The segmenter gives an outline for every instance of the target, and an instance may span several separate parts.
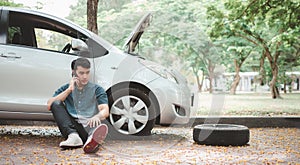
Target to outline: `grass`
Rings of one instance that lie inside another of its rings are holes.
[[[199,97],[197,110],[195,116],[205,116],[209,115],[213,116],[217,115],[218,116],[300,116],[300,93],[289,93],[285,94],[281,93],[282,99],[272,99],[270,93],[245,93],[233,95],[225,94],[216,94],[200,93]]]

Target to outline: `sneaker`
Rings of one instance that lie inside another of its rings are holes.
[[[64,141],[59,144],[60,147],[63,148],[70,148],[77,147],[81,147],[83,144],[82,140],[78,134],[79,133],[71,133],[70,135],[69,133],[67,140]]]
[[[97,151],[98,151],[99,145],[100,144],[101,144],[106,137],[108,130],[108,129],[107,125],[103,124],[102,124],[95,128],[94,130],[92,134],[92,135],[89,136],[83,148],[84,152],[87,153],[93,153]]]

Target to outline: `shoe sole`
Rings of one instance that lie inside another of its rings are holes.
[[[72,145],[59,145],[60,147],[64,149],[73,148],[80,148],[84,145],[82,144],[76,144]]]
[[[72,146],[68,145],[63,145],[59,147],[62,149],[73,149],[80,148],[84,145],[76,145]]]
[[[92,137],[91,141],[84,145],[83,149],[85,153],[93,153],[96,148],[97,148],[99,144],[103,142],[103,141],[106,137],[108,130],[108,129],[107,125],[103,124],[101,124],[101,125],[97,127],[94,131],[92,135]]]
[[[83,144],[77,144],[73,145],[60,145],[60,147],[65,149],[68,148],[79,148],[83,146]]]

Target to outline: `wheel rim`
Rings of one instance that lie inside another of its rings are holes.
[[[143,130],[147,123],[149,118],[149,111],[147,106],[144,102],[144,101],[137,97],[128,95],[130,96],[124,96],[119,98],[115,101],[111,107],[110,114],[110,119],[111,123],[117,131],[123,134],[134,134],[138,133]]]

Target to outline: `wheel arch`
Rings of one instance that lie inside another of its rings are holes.
[[[114,90],[118,90],[120,89],[129,87],[130,88],[134,88],[140,90],[144,92],[149,96],[151,97],[151,98],[154,102],[155,110],[157,115],[155,121],[156,124],[159,124],[160,122],[160,108],[159,103],[156,96],[155,96],[152,91],[152,95],[148,95],[151,93],[151,90],[146,86],[137,82],[133,82],[127,81],[129,82],[123,82],[116,84],[115,84],[106,90],[107,95],[110,95]]]

